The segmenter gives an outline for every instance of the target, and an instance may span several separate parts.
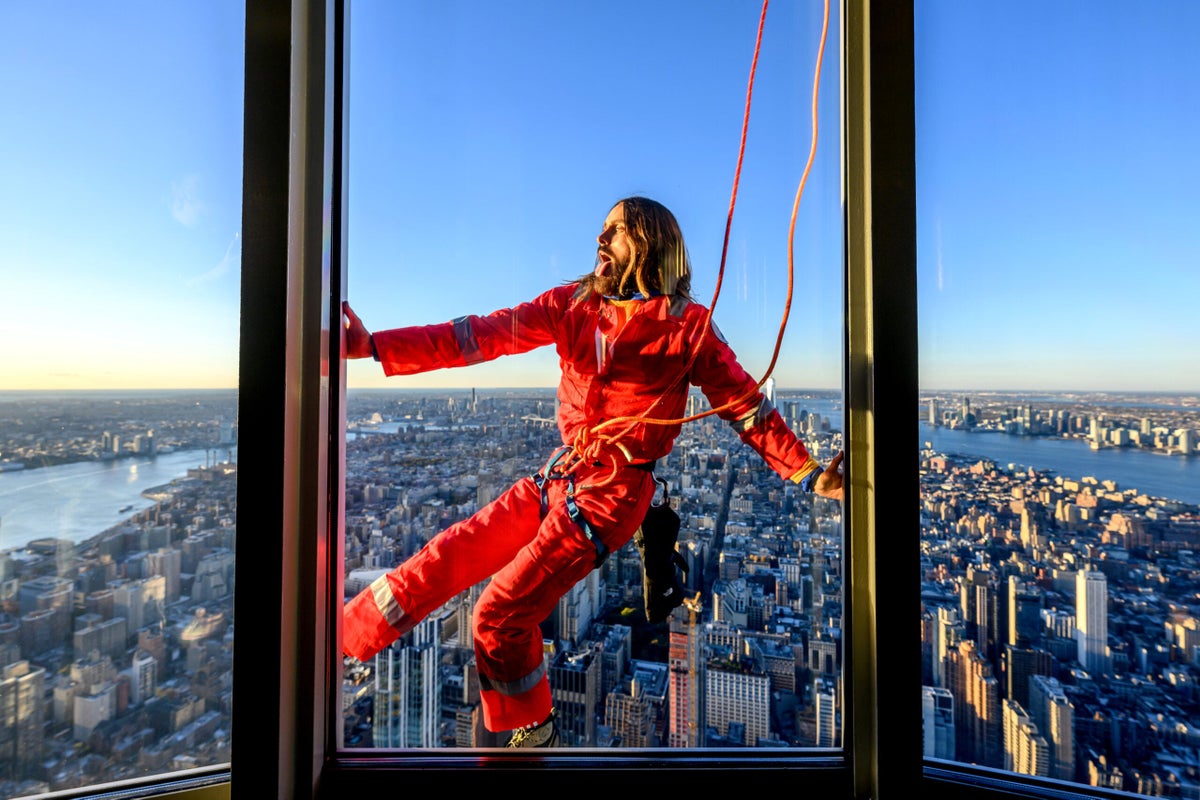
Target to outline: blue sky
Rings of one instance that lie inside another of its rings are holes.
[[[1187,1],[987,4],[921,0],[917,14],[918,252],[922,387],[1200,390],[1200,261],[1198,122],[1200,4]],[[694,296],[709,303],[718,270],[761,2],[674,0],[623,5],[607,2],[412,2],[356,0],[351,11],[349,299],[370,328],[438,322],[517,303],[590,269],[600,222],[615,199],[638,192],[666,202],[681,220],[696,272]],[[35,344],[0,352],[0,389],[234,386],[237,368],[243,12],[240,2],[0,2],[0,115],[6,145],[0,149],[3,340]],[[785,306],[790,217],[811,140],[810,104],[823,7],[819,1],[775,0],[768,9],[735,215],[715,319],[750,371],[761,377],[769,362]],[[795,230],[794,297],[775,377],[783,387],[838,388],[842,354],[839,33],[836,2],[823,61],[817,150]],[[476,367],[384,381],[373,362],[349,364],[351,386],[550,386],[557,376],[553,352],[545,350]]]
[[[998,4],[921,0],[916,28],[919,313],[922,387],[997,389],[1015,388],[1200,390],[1200,103],[1200,4],[1190,0],[1079,0]]]

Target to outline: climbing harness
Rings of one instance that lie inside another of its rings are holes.
[[[531,476],[540,493],[540,515],[543,520],[549,511],[548,489],[550,480],[567,480],[565,503],[569,518],[593,544],[597,552],[596,566],[599,567],[609,556],[609,549],[601,540],[580,510],[576,501],[576,482],[575,469],[582,461],[572,446],[564,445],[554,451],[540,471]],[[637,469],[653,472],[654,462],[630,465]],[[564,461],[568,455],[572,457]]]

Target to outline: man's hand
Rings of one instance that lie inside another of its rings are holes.
[[[351,359],[372,358],[373,354],[370,333],[359,318],[353,311],[347,302],[343,300],[342,309],[345,317],[344,328],[345,358]]]
[[[813,489],[816,494],[831,499],[842,500],[844,496],[842,465],[844,458],[844,452],[839,452],[824,469],[814,482]]]

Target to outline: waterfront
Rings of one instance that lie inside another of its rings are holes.
[[[1144,494],[1200,504],[1200,458],[1176,455],[1167,455],[1133,447],[1110,447],[1094,450],[1084,440],[1029,436],[1017,436],[988,431],[973,431],[931,426],[923,420],[919,427],[919,447],[929,441],[935,451],[948,455],[960,454],[966,456],[991,459],[1003,467],[1010,464],[1042,470],[1051,470],[1057,476],[1076,478],[1093,477],[1099,480],[1113,480],[1122,488],[1135,488]]]
[[[143,496],[142,492],[186,475],[188,470],[226,459],[226,450],[182,450],[150,457],[129,457],[104,461],[89,461],[42,468],[0,473],[0,549],[18,548],[37,538],[54,537],[78,543],[98,534],[136,513],[153,505],[154,501]]]

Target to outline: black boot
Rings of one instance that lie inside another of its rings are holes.
[[[543,748],[554,747],[558,745],[559,737],[555,722],[555,712],[552,708],[550,715],[541,724],[524,728],[515,728],[507,745],[510,748]]]

